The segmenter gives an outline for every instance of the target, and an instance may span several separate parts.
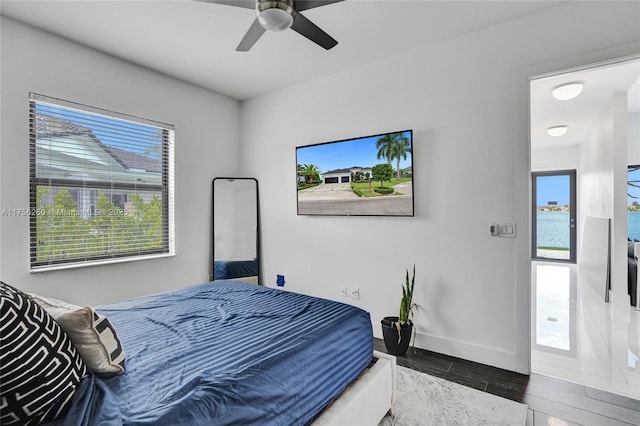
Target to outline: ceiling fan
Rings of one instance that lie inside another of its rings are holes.
[[[199,0],[202,1],[256,10],[257,17],[235,50],[244,52],[248,51],[266,31],[282,31],[290,28],[327,50],[333,48],[338,42],[299,12],[345,0]]]

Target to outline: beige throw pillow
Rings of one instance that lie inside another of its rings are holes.
[[[97,312],[91,307],[83,307],[71,304],[55,299],[34,294],[30,294],[33,300],[46,310],[69,336],[86,364],[96,375],[104,378],[124,374],[125,354],[121,343],[113,326],[105,316]]]

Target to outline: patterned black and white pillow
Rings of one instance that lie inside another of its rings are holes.
[[[39,424],[63,417],[70,406],[80,380],[87,374],[87,368],[69,337],[45,310],[24,293],[0,281],[0,424],[5,425],[17,424],[22,425]]]
[[[55,299],[34,294],[30,294],[31,298],[48,312],[69,336],[90,370],[100,377],[107,378],[124,373],[125,355],[121,342],[111,322],[104,316],[91,307],[83,307]]]

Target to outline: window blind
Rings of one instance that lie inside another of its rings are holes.
[[[174,254],[174,129],[171,125],[65,101],[31,93],[29,111],[30,215],[30,263],[32,271],[57,269],[93,264],[126,261]]]

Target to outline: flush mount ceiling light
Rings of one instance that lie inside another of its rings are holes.
[[[560,100],[567,100],[572,99],[576,97],[581,93],[583,88],[583,84],[578,82],[573,82],[564,84],[557,87],[552,90],[552,94],[555,99]]]
[[[555,126],[547,128],[547,133],[551,136],[555,137],[562,136],[567,133],[568,127],[565,125],[558,125],[560,126]]]
[[[295,10],[293,6],[293,0],[263,0],[256,3],[256,8],[257,18],[261,26],[267,30],[276,32],[285,30],[291,27],[293,23],[295,15]]]

